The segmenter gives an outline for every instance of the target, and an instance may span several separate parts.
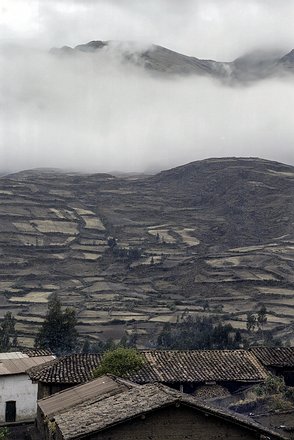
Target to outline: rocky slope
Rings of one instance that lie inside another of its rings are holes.
[[[108,174],[82,174],[38,169],[0,177],[0,289],[0,314],[11,309],[15,315],[21,343],[31,345],[36,331],[46,311],[46,303],[50,294],[58,290],[64,305],[77,307],[80,334],[96,339],[119,338],[125,333],[136,333],[140,345],[149,347],[164,322],[175,322],[188,312],[196,316],[216,314],[241,329],[246,327],[246,312],[257,309],[264,303],[269,311],[267,328],[285,340],[290,339],[294,344],[294,167],[261,159],[226,158],[200,161],[165,171],[150,177],[115,177]],[[119,252],[114,252],[109,245],[109,237],[115,237]],[[141,255],[132,252],[133,248],[141,250]]]

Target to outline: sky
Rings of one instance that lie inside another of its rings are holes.
[[[154,43],[191,56],[222,61],[230,61],[251,51],[260,50],[277,51],[283,55],[294,48],[294,4],[292,0],[131,0],[0,0],[0,171],[39,167],[59,167],[95,171],[142,171],[157,170],[209,157],[238,156],[257,156],[294,164],[294,122],[292,112],[294,94],[292,78],[277,78],[258,82],[248,86],[230,87],[209,79],[195,77],[171,79],[157,78],[134,66],[122,64],[120,59],[108,54],[85,56],[79,55],[72,59],[62,59],[48,54],[51,47],[73,46],[93,40],[134,41],[145,47]]]

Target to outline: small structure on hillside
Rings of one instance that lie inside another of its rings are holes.
[[[247,386],[264,381],[268,373],[255,356],[250,352],[243,350],[195,350],[189,351],[156,350],[141,352],[145,359],[143,367],[137,372],[129,375],[128,379],[140,384],[158,382],[192,395],[202,385],[211,386],[216,390],[215,385],[220,385],[221,396],[226,389],[230,393]],[[93,378],[92,372],[101,362],[101,354],[74,354],[54,361],[46,365],[31,369],[30,374],[31,379],[39,384],[38,398],[42,398],[76,385],[84,383]]]
[[[279,376],[283,376],[287,386],[294,386],[294,347],[254,347],[249,350],[261,362],[264,367],[272,373]]]
[[[139,385],[116,378],[105,376],[93,381],[59,393],[38,402],[38,420],[37,425],[40,429],[41,440],[47,440],[53,432],[55,440],[104,440],[139,439],[144,440],[170,438],[174,440],[181,440],[185,438],[201,440],[228,439],[261,439],[276,440],[286,438],[276,432],[268,429],[249,419],[217,408],[191,396],[172,389],[161,384],[151,384]]]
[[[26,371],[32,367],[41,365],[54,359],[53,355],[45,356],[33,356],[20,352],[13,352],[9,353],[0,353],[0,423],[8,423],[31,420],[36,416],[37,404],[37,392],[38,386],[31,381]]]

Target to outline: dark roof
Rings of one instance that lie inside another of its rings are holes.
[[[127,390],[132,386],[139,386],[124,380],[108,376],[103,376],[81,385],[75,386],[38,401],[38,404],[44,416],[50,417],[66,411],[75,406],[87,401],[97,401],[110,396]]]
[[[54,418],[58,428],[61,432],[65,440],[68,440],[77,438],[104,430],[154,410],[179,403],[193,408],[198,411],[203,412],[228,421],[233,424],[241,425],[246,429],[270,436],[270,438],[279,439],[286,438],[272,431],[249,419],[231,412],[221,409],[215,407],[191,396],[171,389],[163,385],[155,384],[146,384],[139,386],[133,387],[128,390],[95,402],[84,403],[61,414],[56,414]]]
[[[287,367],[294,368],[294,347],[254,347],[250,349],[250,350],[263,365],[267,367]]]
[[[48,356],[53,355],[52,351],[49,349],[42,349],[28,348],[24,348],[20,350],[23,353],[29,356],[30,357],[44,356]]]
[[[63,383],[78,384],[86,382],[93,379],[93,370],[100,364],[101,358],[101,354],[72,354],[55,360],[46,364],[39,368],[38,367],[30,369],[28,373],[32,380],[47,383]]]
[[[267,376],[267,372],[257,359],[250,352],[243,350],[208,350],[174,351],[164,351],[156,350],[142,352],[147,360],[141,371],[129,378],[141,384],[154,381],[166,383],[181,382],[198,382],[221,381],[259,381],[264,380]]]
[[[156,350],[152,351],[143,351],[142,354],[145,358],[145,363],[138,373],[129,375],[129,379],[139,383],[160,382],[164,383],[189,382],[230,381],[237,381],[256,382],[264,380],[267,376],[267,372],[261,364],[252,353],[244,350],[205,350],[183,351],[165,351]],[[30,376],[32,380],[48,383],[69,383],[76,384],[83,383],[93,378],[92,371],[99,365],[101,358],[101,354],[74,354],[57,360],[40,368],[35,368],[30,370]]]

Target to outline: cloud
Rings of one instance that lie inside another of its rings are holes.
[[[101,51],[97,54],[81,53],[73,57],[59,57],[40,50],[10,49],[0,51],[0,62],[3,67],[1,74],[0,111],[0,162],[2,171],[45,166],[100,171],[118,170],[135,171],[164,168],[207,157],[232,156],[258,156],[294,164],[293,140],[294,132],[292,113],[289,104],[294,98],[293,81],[289,78],[267,80],[248,87],[227,87],[208,79],[198,77],[166,79],[152,77],[141,68],[123,63],[115,51]]]
[[[293,36],[294,5],[293,0],[249,0],[245,2],[241,0],[151,0],[145,1],[127,0],[1,0],[3,29],[1,34],[2,40],[16,42],[23,40],[46,47],[78,44],[95,39],[114,40],[133,40],[159,44],[190,55],[221,60],[231,60],[245,52],[260,48],[281,48],[287,52],[293,47]]]

